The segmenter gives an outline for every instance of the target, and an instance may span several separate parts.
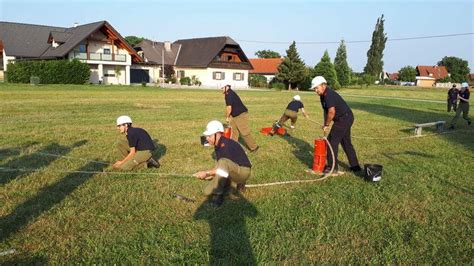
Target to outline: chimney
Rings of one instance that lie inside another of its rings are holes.
[[[80,25],[79,24],[78,22],[74,22],[73,27],[75,28]]]
[[[170,52],[171,50],[171,42],[169,41],[165,41],[164,44],[165,51]]]

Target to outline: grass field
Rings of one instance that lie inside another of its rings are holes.
[[[442,90],[408,88],[404,87],[386,88],[342,89],[341,93],[354,111],[356,121],[352,129],[353,141],[361,163],[378,163],[385,167],[380,183],[369,183],[350,173],[321,182],[247,189],[243,195],[234,195],[219,208],[208,206],[202,193],[205,182],[185,176],[213,166],[212,149],[200,146],[199,137],[208,121],[214,119],[224,120],[224,101],[221,92],[210,90],[178,90],[120,86],[39,86],[0,84],[0,252],[15,248],[15,253],[0,256],[0,264],[19,263],[83,263],[238,264],[377,263],[391,263],[468,264],[473,262],[473,192],[474,128],[460,118],[456,130],[436,135],[434,129],[423,129],[425,137],[401,139],[413,135],[413,123],[443,120],[450,121],[454,114],[446,112],[446,104],[442,103],[361,97],[356,95],[372,95],[445,101],[446,92]],[[304,173],[312,164],[312,142],[322,134],[317,126],[301,117],[291,138],[268,137],[259,133],[260,128],[269,126],[280,116],[293,94],[289,92],[238,91],[250,112],[252,132],[261,148],[258,153],[249,155],[254,167],[250,184],[315,178]],[[114,143],[118,136],[115,126],[115,118],[124,114],[131,115],[135,126],[145,128],[159,144],[155,156],[160,157],[161,169],[144,169],[141,175],[93,174],[88,171],[102,171],[106,166],[95,161],[115,162]],[[314,93],[300,92],[310,118],[321,121],[322,113],[318,98]],[[196,200],[188,203],[172,197],[174,192]],[[34,172],[4,172],[18,168],[39,170]],[[341,148],[339,160],[348,163]],[[179,176],[159,176],[154,173],[175,174]]]

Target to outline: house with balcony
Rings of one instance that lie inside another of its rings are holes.
[[[173,66],[175,74],[178,79],[186,77],[198,79],[203,85],[201,86],[219,88],[227,84],[229,84],[235,88],[248,88],[248,81],[249,71],[253,69],[250,62],[238,43],[231,38],[226,36],[219,37],[210,37],[178,40],[172,43],[168,42],[158,42],[145,40],[135,46],[134,47],[142,57],[143,61],[149,64],[155,64],[157,68],[163,68],[160,66]]]
[[[137,53],[111,25],[106,20],[82,25],[75,25],[69,28],[48,26],[6,22],[0,22],[0,49],[2,61],[1,68],[1,72],[7,71],[7,66],[9,62],[14,62],[18,60],[36,60],[77,59],[89,65],[91,70],[90,82],[96,84],[100,83],[107,84],[130,84],[130,71],[132,63],[139,63],[143,61]]]

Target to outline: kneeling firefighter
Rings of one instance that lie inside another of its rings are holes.
[[[230,190],[232,182],[236,184],[237,189],[241,191],[245,189],[245,184],[250,176],[252,166],[245,152],[240,144],[231,139],[223,137],[224,129],[223,124],[216,120],[208,122],[206,129],[203,134],[210,146],[214,146],[217,163],[215,168],[204,171],[200,171],[194,174],[195,177],[202,180],[211,180],[203,192],[207,196],[212,197],[211,202],[215,205],[220,206],[224,201],[224,197]]]
[[[121,116],[117,118],[117,130],[125,136],[117,142],[117,148],[119,155],[123,159],[118,161],[113,164],[114,168],[127,171],[153,167],[157,169],[160,165],[152,156],[152,151],[156,148],[149,134],[144,129],[132,127],[132,119],[128,116]]]

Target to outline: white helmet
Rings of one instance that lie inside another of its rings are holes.
[[[130,123],[131,125],[132,121],[131,118],[128,116],[123,115],[123,116],[118,117],[117,120],[117,126],[119,125],[126,124]]]
[[[468,86],[469,86],[467,82],[463,82],[461,85],[462,88],[468,88]]]
[[[292,98],[297,101],[301,101],[301,97],[298,95],[296,95]]]
[[[206,131],[203,132],[204,135],[209,136],[214,134],[218,132],[224,132],[224,128],[222,123],[216,120],[213,120],[208,123],[206,127]]]
[[[323,83],[327,83],[326,79],[322,76],[316,76],[316,77],[312,79],[311,86],[312,87],[309,89],[313,89],[318,86],[322,84]]]

